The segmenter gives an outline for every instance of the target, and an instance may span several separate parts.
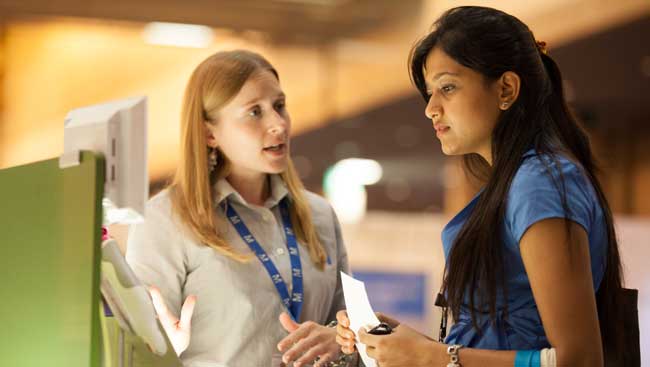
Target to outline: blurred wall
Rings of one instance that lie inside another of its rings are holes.
[[[213,19],[212,25],[219,25],[220,14],[228,13],[230,24],[236,23],[240,2],[220,0],[209,6],[203,3],[191,4],[169,1],[148,12],[153,3],[142,0],[118,8],[111,2],[99,0],[92,6],[65,0],[32,0],[20,2],[0,0],[0,23],[5,30],[0,52],[4,60],[2,85],[4,110],[0,110],[0,169],[61,154],[62,140],[61,124],[66,112],[73,108],[137,94],[147,94],[150,99],[150,171],[152,180],[163,180],[173,171],[177,156],[178,115],[183,87],[191,71],[203,58],[217,50],[244,47],[262,52],[277,66],[288,97],[296,134],[322,126],[326,122],[351,116],[413,93],[406,71],[406,58],[411,45],[441,12],[453,6],[468,4],[458,0],[424,0],[410,3],[417,11],[389,13],[388,20],[364,31],[319,43],[317,34],[284,35],[300,39],[302,43],[284,43],[260,30],[214,28],[216,41],[206,49],[184,49],[148,45],[142,40],[141,32],[154,13],[163,20],[187,21]],[[600,0],[532,1],[505,0],[501,1],[484,0],[471,3],[499,8],[518,16],[535,31],[536,36],[556,47],[612,25],[624,23],[650,11],[648,0],[622,0],[614,3]],[[283,30],[292,19],[274,19],[263,24]],[[260,1],[257,13],[252,1],[247,11],[256,16],[269,17]],[[71,14],[103,16],[103,20],[84,18],[63,18]],[[296,0],[292,15],[308,7]],[[127,14],[132,21],[114,20],[119,14]],[[358,22],[367,21],[367,16],[361,13]],[[249,17],[238,15],[241,22],[250,21]],[[337,17],[325,11],[320,15]]]
[[[382,49],[384,41],[373,40],[378,34],[371,35],[365,40],[350,42],[344,40],[325,48],[320,45],[276,45],[258,33],[237,33],[224,29],[215,29],[215,42],[207,48],[198,49],[158,46],[145,43],[141,35],[145,23],[71,18],[54,18],[30,17],[6,22],[1,52],[4,60],[2,89],[4,94],[0,128],[0,169],[60,155],[63,145],[63,121],[66,113],[74,108],[135,95],[147,95],[149,102],[149,159],[150,175],[153,180],[165,179],[175,168],[178,146],[180,104],[185,84],[196,65],[216,51],[243,48],[260,52],[272,62],[279,72],[282,85],[288,97],[288,105],[293,121],[294,135],[314,128],[329,120],[391,100],[410,89],[407,74],[402,72],[398,78],[379,78],[403,63],[409,44],[397,45],[398,52],[387,53]],[[350,60],[364,53],[380,52],[378,56],[358,57],[354,63]]]

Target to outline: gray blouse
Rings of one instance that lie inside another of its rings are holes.
[[[275,345],[288,334],[277,321],[280,313],[286,310],[264,266],[254,257],[247,263],[239,263],[198,242],[172,213],[169,191],[164,190],[148,201],[146,208],[145,222],[130,227],[125,258],[142,282],[159,288],[170,310],[179,316],[182,303],[188,295],[197,295],[197,301],[192,320],[191,339],[188,349],[180,355],[185,366],[267,367],[280,356]],[[335,313],[345,307],[339,271],[349,272],[347,254],[341,235],[339,223],[329,203],[323,197],[304,191],[312,211],[312,218],[315,228],[329,259],[324,271],[317,269],[312,262],[306,248],[300,245],[300,254],[303,271],[304,298],[300,322],[310,320],[323,324],[335,319]],[[289,193],[283,180],[277,175],[270,175],[271,194],[263,207],[248,204],[224,178],[216,183],[215,202],[220,203],[226,198],[272,260],[291,292],[291,267],[278,204]],[[227,219],[220,206],[216,205],[219,233],[229,244],[242,253],[250,253],[249,249]]]

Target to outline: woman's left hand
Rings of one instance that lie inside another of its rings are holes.
[[[357,336],[360,342],[366,345],[366,351],[369,356],[377,361],[378,366],[383,367],[408,366],[412,367],[446,365],[445,359],[441,358],[440,351],[443,347],[443,344],[438,343],[402,323],[394,329],[392,333],[387,335],[376,335],[368,334],[364,328],[359,329]]]
[[[310,321],[299,324],[292,320],[288,314],[284,312],[280,315],[280,321],[282,325],[290,334],[278,343],[278,348],[283,354],[282,360],[286,364],[294,362],[293,367],[299,367],[308,364],[314,363],[313,367],[327,366],[328,362],[338,359],[339,353],[339,346],[336,342],[336,330]],[[318,362],[314,362],[318,357]]]

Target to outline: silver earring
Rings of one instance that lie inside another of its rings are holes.
[[[217,165],[217,149],[215,148],[210,148],[208,156],[208,164],[209,172],[212,173],[215,169]]]
[[[505,109],[508,107],[508,103],[507,102],[503,102],[502,104],[502,108]]]

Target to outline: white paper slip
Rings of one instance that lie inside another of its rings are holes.
[[[356,335],[358,330],[363,326],[368,330],[378,325],[380,322],[373,311],[368,299],[364,283],[351,277],[343,272],[341,272],[341,278],[348,317],[350,321],[350,328]],[[368,356],[366,352],[366,345],[357,341],[356,346],[366,367],[376,367],[376,361]]]

